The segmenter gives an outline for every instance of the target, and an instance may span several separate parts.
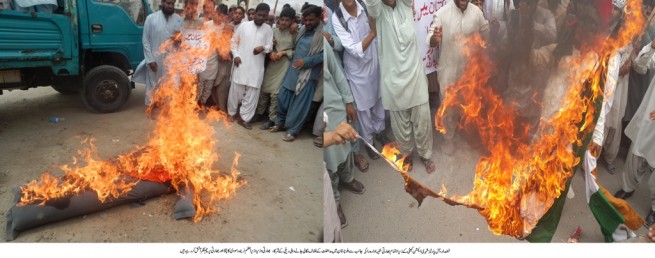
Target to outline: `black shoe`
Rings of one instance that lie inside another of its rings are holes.
[[[341,182],[340,181],[340,186],[344,189],[351,191],[352,193],[359,194],[363,194],[365,191],[365,189],[362,183],[354,179],[349,183]]]
[[[257,114],[255,114],[252,119],[248,122],[252,123],[256,123],[264,119],[263,118],[261,115]]]
[[[655,223],[655,211],[651,210],[647,217],[646,216],[645,223],[646,227],[649,227]]]
[[[246,129],[248,130],[252,130],[252,127],[250,123],[242,120],[239,120],[238,123],[240,125]]]
[[[627,199],[631,197],[633,195],[634,191],[630,192],[626,192],[622,189],[618,191],[614,194],[614,197],[626,200]]]
[[[385,132],[382,132],[375,135],[375,139],[383,145],[385,145],[391,142],[391,140],[386,136]]]
[[[261,130],[269,130],[273,125],[274,127],[274,122],[273,122],[269,120],[263,123],[260,127]]]

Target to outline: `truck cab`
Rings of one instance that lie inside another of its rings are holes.
[[[105,113],[119,110],[127,101],[134,85],[130,82],[129,77],[143,59],[142,31],[146,16],[151,13],[150,6],[147,0],[43,0],[43,2],[51,1],[52,11],[40,11],[36,6],[26,7],[23,2],[36,2],[21,0],[0,0],[5,2],[0,11],[0,95],[3,90],[26,89],[42,86],[50,86],[59,92],[65,94],[79,94],[87,108],[95,112]]]

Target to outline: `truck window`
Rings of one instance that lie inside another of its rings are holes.
[[[132,19],[137,25],[143,25],[145,21],[145,7],[143,4],[142,0],[93,0],[96,2],[107,3],[114,4],[119,6],[126,11],[126,12]]]

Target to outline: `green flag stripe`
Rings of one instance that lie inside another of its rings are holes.
[[[607,199],[601,191],[598,191],[592,195],[589,202],[589,206],[594,216],[600,225],[603,234],[606,242],[613,242],[612,233],[617,229],[619,225],[625,223],[625,218],[619,212]]]
[[[561,193],[560,197],[556,199],[551,207],[544,216],[540,219],[538,223],[529,236],[524,239],[530,242],[546,243],[551,242],[553,236],[557,228],[565,202],[567,193],[568,193],[571,181],[571,178],[569,178],[566,183],[566,189]]]
[[[529,236],[528,235],[525,239],[530,242],[551,242],[553,236],[557,228],[561,215],[572,178],[577,170],[582,166],[582,162],[579,162],[573,169],[573,175],[566,181],[566,188],[554,202],[550,209],[546,213],[539,221]],[[582,161],[584,154],[587,149],[592,137],[592,133],[587,133],[583,139],[582,145],[580,146],[573,145],[573,150],[576,155]],[[599,116],[603,101],[603,97],[601,95],[594,104],[595,108],[598,112],[595,112],[593,126],[595,126]],[[601,91],[603,91],[606,77],[602,76],[599,84]],[[586,86],[586,91],[581,95],[589,96],[591,93],[591,88]],[[606,74],[606,65],[603,65],[599,67],[602,69],[600,74]],[[602,61],[606,64],[609,59],[607,58]],[[581,127],[584,121],[584,120],[577,125]],[[583,117],[587,116],[587,112],[584,112]],[[590,86],[588,81],[584,83]]]

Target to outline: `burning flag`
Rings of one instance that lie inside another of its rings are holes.
[[[596,167],[596,159],[585,149],[581,149],[577,156],[581,157],[586,156],[585,164],[581,164],[585,173],[587,200],[591,210],[599,224],[607,242],[612,242],[622,235],[630,237],[630,233],[621,224],[625,223],[628,228],[635,230],[643,223],[642,219],[638,216],[627,202],[615,198],[601,186],[597,184],[596,177],[592,173]],[[640,36],[643,32],[645,23],[642,11],[642,1],[630,0],[624,8],[624,20],[621,28],[617,28],[617,35],[601,44],[599,53],[614,53],[631,42],[634,38]],[[549,242],[554,234],[564,205],[566,192],[564,192],[562,196],[558,197],[553,205],[540,221],[532,233],[526,239],[532,242]],[[595,102],[594,109],[600,109],[604,98],[612,98],[611,93],[606,96],[600,95]],[[570,185],[570,179],[567,180],[567,192]],[[602,1],[601,5],[607,5],[607,1]],[[598,116],[596,114],[594,124]],[[623,235],[620,231],[625,231]]]
[[[531,130],[531,124],[520,122],[518,110],[510,103],[505,103],[503,99],[494,89],[491,78],[496,67],[486,50],[490,47],[478,34],[464,39],[466,47],[463,52],[468,61],[466,68],[458,81],[448,87],[435,121],[436,129],[445,133],[444,118],[447,112],[462,112],[459,127],[473,132],[479,137],[486,151],[476,166],[473,190],[464,196],[446,196],[447,190],[444,185],[438,194],[419,184],[413,184],[413,180],[400,165],[404,163],[391,152],[384,155],[405,178],[405,189],[420,202],[427,196],[444,199],[448,204],[459,204],[475,208],[487,221],[491,232],[534,242],[550,242],[558,224],[573,174],[581,165],[581,161],[591,139],[591,135],[599,115],[603,98],[607,97],[603,91],[606,83],[609,60],[618,50],[631,42],[643,30],[644,20],[641,11],[641,0],[629,1],[621,28],[609,39],[602,38],[605,24],[601,19],[579,20],[577,24],[597,33],[583,37],[576,36],[589,44],[581,47],[580,52],[561,59],[552,58],[553,54],[561,50],[558,45],[543,47],[540,51],[550,51],[548,55],[536,51],[533,57],[552,60],[548,64],[558,63],[557,80],[550,82],[545,95],[550,96],[543,105],[541,122],[536,130]],[[604,232],[612,233],[625,220],[599,209],[597,198],[592,198],[589,203],[592,209],[597,218]],[[583,11],[588,12],[591,2],[585,2]],[[595,24],[584,23],[591,21]]]

